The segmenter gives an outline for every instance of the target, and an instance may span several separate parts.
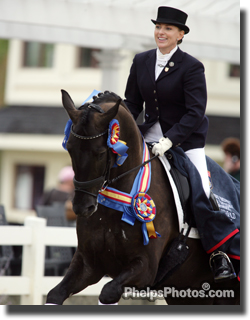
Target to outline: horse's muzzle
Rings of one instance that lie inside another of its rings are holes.
[[[83,204],[80,200],[80,204],[74,197],[73,204],[73,210],[77,216],[82,217],[88,218],[89,217],[97,210],[98,206],[98,205],[97,201],[89,201],[91,202],[85,201]]]
[[[91,216],[94,212],[96,212],[98,205],[99,204],[94,205],[96,206],[92,205],[86,208],[82,208],[81,206],[78,210],[78,206],[73,206],[73,210],[76,214],[78,216],[87,218]]]

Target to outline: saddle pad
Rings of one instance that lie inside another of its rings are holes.
[[[165,156],[162,157],[160,156],[158,157],[162,164],[167,174],[173,193],[176,206],[179,224],[179,231],[180,233],[183,227],[184,231],[184,235],[188,228],[188,224],[184,222],[183,217],[184,219],[184,215],[178,191],[174,181],[171,174],[170,173],[171,166],[169,162]],[[199,239],[200,237],[197,228],[191,228],[190,232],[188,236],[190,238]]]

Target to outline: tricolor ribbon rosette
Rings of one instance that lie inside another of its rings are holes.
[[[117,157],[116,162],[114,165],[114,167],[122,165],[128,156],[126,152],[128,149],[127,145],[126,147],[126,142],[119,140],[120,132],[120,128],[119,123],[117,119],[113,119],[109,124],[109,133],[108,137],[107,142],[108,147],[112,149],[113,153],[117,154]]]
[[[148,244],[148,238],[155,238],[160,237],[160,233],[156,232],[154,226],[153,221],[156,215],[156,207],[154,202],[150,196],[148,194],[144,193],[139,193],[134,196],[132,201],[134,214],[135,218],[140,221],[143,222],[142,227],[142,231],[144,240],[144,244]]]
[[[133,207],[135,212],[135,216],[139,221],[144,222],[148,222],[152,221],[155,217],[156,212],[156,208],[154,202],[151,197],[147,194],[145,193],[138,193],[133,199]]]

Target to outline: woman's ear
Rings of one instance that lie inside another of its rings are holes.
[[[185,33],[184,30],[180,30],[178,40],[182,40],[182,38],[183,38]]]

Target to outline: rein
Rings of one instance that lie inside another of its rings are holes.
[[[108,185],[109,185],[115,182],[121,178],[125,176],[138,169],[139,169],[144,166],[148,163],[152,161],[153,160],[158,157],[158,154],[154,156],[148,160],[142,163],[142,164],[135,167],[122,174],[111,180],[109,180],[105,181],[103,186],[101,190],[99,191],[102,191],[106,189]]]

